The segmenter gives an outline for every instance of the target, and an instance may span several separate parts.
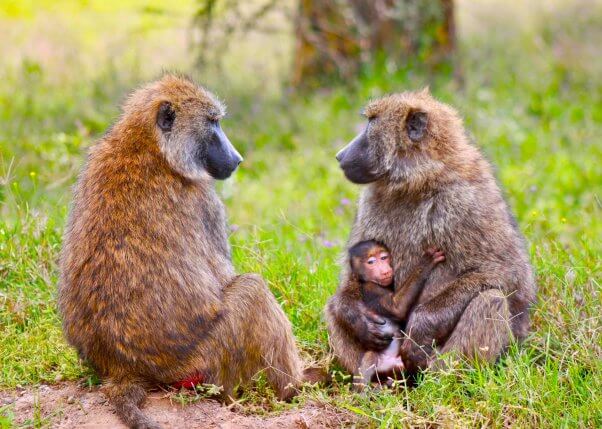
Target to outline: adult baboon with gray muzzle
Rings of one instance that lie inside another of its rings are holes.
[[[219,126],[225,109],[214,95],[186,78],[168,74],[134,92],[125,103],[122,116],[107,133],[91,148],[87,162],[78,180],[62,250],[59,304],[66,338],[108,383],[108,395],[120,418],[130,427],[154,428],[159,426],[143,414],[139,408],[146,395],[145,387],[158,383],[172,383],[191,378],[223,387],[224,397],[230,396],[235,385],[249,381],[261,369],[280,398],[287,399],[294,395],[302,381],[302,370],[290,323],[260,276],[250,274],[236,276],[231,260],[225,211],[214,186],[214,180],[228,178],[243,160]]]
[[[468,141],[460,118],[454,109],[436,100],[425,90],[392,95],[370,103],[365,110],[368,123],[365,130],[336,156],[347,178],[354,183],[367,185],[362,192],[355,221],[348,242],[348,247],[365,240],[377,240],[390,249],[395,271],[395,284],[400,284],[427,247],[438,247],[446,254],[446,263],[438,265],[431,273],[404,329],[407,336],[399,350],[407,371],[413,372],[436,362],[436,352],[456,351],[467,357],[495,361],[512,339],[523,339],[529,331],[529,307],[535,300],[536,286],[522,236],[495,181],[490,166],[475,146]],[[366,345],[371,349],[385,349],[392,337],[381,331],[382,319],[365,314],[345,262],[338,290],[327,304],[326,314],[331,344],[338,359],[351,372],[356,372]]]

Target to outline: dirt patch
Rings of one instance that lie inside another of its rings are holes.
[[[324,404],[309,403],[301,407],[270,416],[247,415],[237,412],[213,400],[205,400],[186,405],[175,403],[163,392],[152,392],[148,398],[143,411],[166,428],[221,428],[225,429],[246,428],[324,428],[356,426],[359,422],[358,417]],[[41,422],[43,426],[57,428],[124,428],[115,414],[106,397],[99,388],[85,389],[71,383],[21,390],[0,392],[0,406],[9,405],[16,425],[33,425],[34,421]]]

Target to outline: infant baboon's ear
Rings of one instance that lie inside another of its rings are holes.
[[[157,115],[157,121],[156,119],[157,124],[162,131],[165,132],[171,131],[176,115],[175,111],[170,103],[166,101],[161,103]]]
[[[414,142],[421,141],[425,134],[428,122],[428,117],[426,112],[420,111],[413,111],[408,114],[406,121],[406,130],[410,139]]]

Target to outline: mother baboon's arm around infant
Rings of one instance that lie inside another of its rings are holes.
[[[125,103],[122,116],[100,141],[93,146],[77,184],[62,251],[59,302],[66,338],[109,384],[108,394],[121,419],[131,427],[158,427],[139,410],[147,384],[175,382],[199,373],[205,382],[223,386],[227,396],[237,383],[246,381],[263,368],[280,398],[287,399],[301,383],[302,371],[290,323],[261,278],[255,275],[235,275],[230,256],[224,207],[214,188],[214,179],[226,179],[242,160],[218,124],[225,109],[212,94],[188,79],[171,74],[134,92]]]
[[[336,156],[346,177],[354,183],[367,184],[361,195],[357,215],[349,240],[349,245],[368,239],[380,241],[391,250],[395,273],[395,285],[400,284],[428,246],[436,246],[446,253],[446,262],[437,266],[428,280],[404,330],[410,336],[402,343],[401,356],[408,371],[426,367],[434,357],[434,348],[441,352],[455,350],[467,356],[494,361],[512,338],[523,339],[529,330],[529,307],[535,298],[536,287],[522,237],[494,179],[490,167],[474,145],[469,143],[458,115],[451,107],[437,101],[426,91],[396,94],[373,102],[366,108],[367,128]],[[327,305],[326,314],[332,346],[341,363],[350,371],[355,371],[365,349],[381,349],[390,341],[379,331],[379,323],[364,313],[358,293],[348,281],[349,272],[344,267],[339,288]]]

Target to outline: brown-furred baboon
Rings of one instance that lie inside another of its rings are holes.
[[[361,390],[365,384],[369,383],[375,375],[384,376],[392,375],[404,369],[403,363],[399,355],[401,342],[401,325],[405,323],[410,310],[415,303],[428,277],[435,266],[445,260],[443,252],[434,248],[428,249],[419,263],[399,287],[394,287],[393,280],[393,272],[389,250],[380,243],[373,240],[368,240],[357,243],[348,249],[351,273],[350,281],[360,283],[355,288],[359,289],[369,317],[382,323],[381,332],[392,336],[392,341],[385,350],[378,351],[366,349],[358,369],[354,374],[354,382],[356,390]]]
[[[434,246],[444,251],[447,262],[434,268],[403,330],[408,336],[402,343],[401,356],[408,372],[427,367],[436,359],[437,352],[456,351],[468,357],[494,361],[502,352],[512,338],[523,339],[529,331],[529,307],[535,300],[536,286],[522,236],[496,183],[489,164],[466,136],[460,117],[453,108],[434,99],[427,90],[391,95],[370,103],[365,110],[368,123],[365,130],[336,155],[347,178],[354,183],[367,184],[361,193],[356,218],[348,241],[349,245],[368,239],[380,241],[391,250],[396,283],[405,278],[425,248]],[[344,264],[340,286],[327,305],[326,314],[331,344],[340,362],[352,373],[359,366],[364,344],[378,350],[386,348],[392,337],[381,331],[380,325],[362,313],[361,302],[350,281],[349,268]]]
[[[281,399],[289,399],[303,380],[301,364],[289,321],[260,276],[252,274],[236,275],[231,260],[224,207],[214,187],[214,179],[226,179],[243,160],[219,126],[225,108],[210,92],[184,77],[168,74],[134,92],[125,103],[121,117],[92,148],[76,186],[60,261],[59,305],[66,338],[108,383],[107,393],[121,419],[130,427],[159,427],[139,409],[146,395],[145,387],[157,383],[172,383],[200,373],[205,382],[223,386],[224,397],[230,396],[235,385],[248,381],[261,369]]]

